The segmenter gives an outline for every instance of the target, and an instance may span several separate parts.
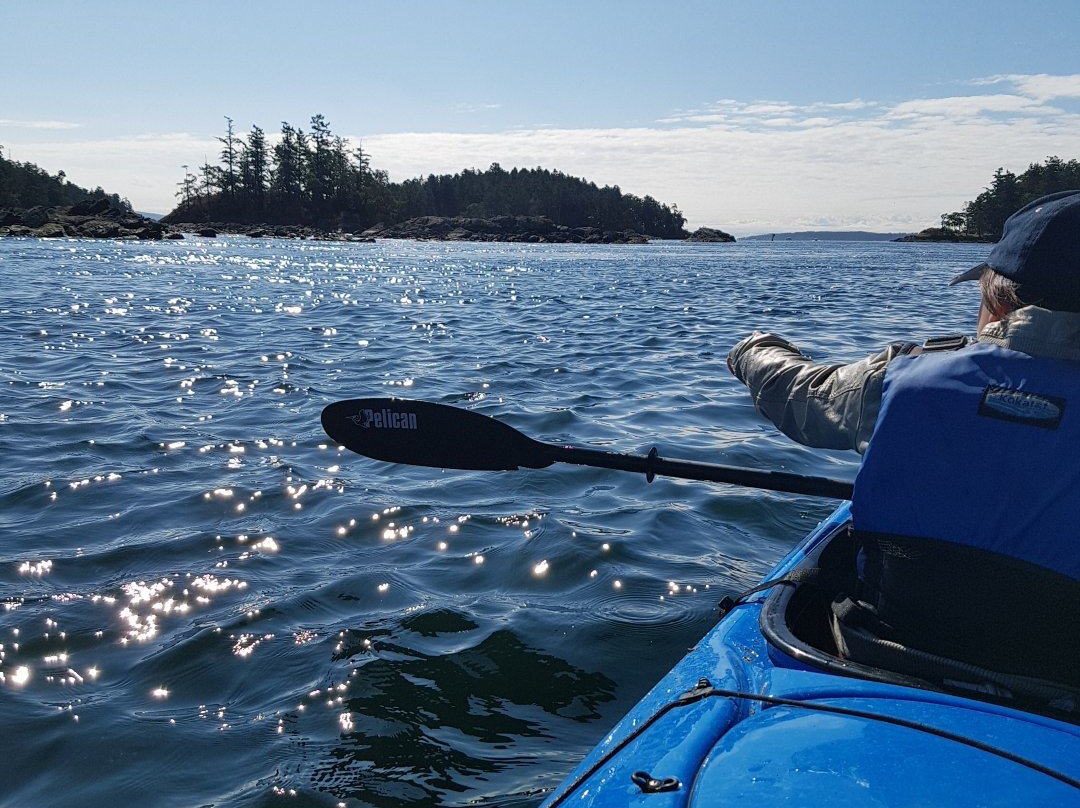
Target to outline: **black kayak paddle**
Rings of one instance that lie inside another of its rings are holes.
[[[839,499],[851,499],[852,483],[842,480],[661,458],[655,448],[645,457],[536,441],[497,419],[469,410],[431,402],[384,398],[340,400],[327,406],[321,414],[322,426],[329,437],[353,452],[378,460],[411,465],[470,470],[512,470],[520,468],[544,468],[557,462],[644,473],[650,483],[655,475],[723,483],[805,495]]]

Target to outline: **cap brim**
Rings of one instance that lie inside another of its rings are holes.
[[[984,262],[952,278],[948,285],[952,286],[965,281],[978,280],[982,275],[985,269],[989,268],[988,264]]]

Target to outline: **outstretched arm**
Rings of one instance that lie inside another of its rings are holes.
[[[731,349],[727,360],[729,369],[751,392],[756,408],[785,434],[800,443],[817,448],[865,450],[874,428],[881,400],[882,384],[887,364],[895,357],[910,352],[915,346],[910,343],[897,343],[875,355],[851,364],[816,364],[791,343],[777,336],[756,331]]]

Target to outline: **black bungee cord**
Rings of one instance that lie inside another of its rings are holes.
[[[614,757],[670,711],[714,697],[754,701],[773,706],[784,706],[876,721],[922,732],[967,746],[1015,763],[1052,778],[1072,788],[1080,790],[1080,780],[1040,763],[987,743],[933,726],[901,718],[859,709],[746,692],[715,688],[708,679],[702,678],[695,687],[673,701],[662,706],[640,725],[610,749],[564,791],[548,803],[549,808],[554,808],[562,803]],[[635,772],[631,779],[645,791],[671,791],[682,786],[675,778],[655,778],[644,772]]]

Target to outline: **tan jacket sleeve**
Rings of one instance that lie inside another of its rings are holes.
[[[728,366],[733,375],[748,387],[758,411],[775,424],[784,434],[802,444],[816,448],[865,450],[874,428],[880,405],[885,370],[891,359],[915,349],[914,343],[896,343],[880,353],[851,364],[816,364],[793,344],[775,335],[755,332],[732,349],[728,357]]]

